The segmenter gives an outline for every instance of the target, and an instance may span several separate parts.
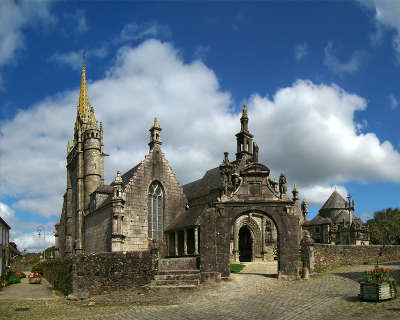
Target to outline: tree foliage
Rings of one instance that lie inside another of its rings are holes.
[[[367,221],[369,227],[371,243],[373,244],[390,245],[400,245],[400,210],[397,208],[393,209],[389,208],[387,209],[381,210],[374,213],[374,218]]]

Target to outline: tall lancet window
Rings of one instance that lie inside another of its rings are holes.
[[[162,239],[163,235],[163,193],[161,185],[157,182],[153,182],[149,187],[148,200],[148,237],[152,239]]]

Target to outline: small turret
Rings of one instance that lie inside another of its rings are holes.
[[[150,139],[149,146],[151,151],[153,149],[155,145],[161,146],[162,142],[160,137],[160,133],[162,130],[163,129],[159,126],[157,118],[155,116],[153,126],[149,129],[150,133]]]
[[[244,105],[242,111],[242,115],[240,119],[241,125],[241,130],[240,132],[236,134],[237,142],[237,146],[236,161],[238,161],[245,158],[247,160],[253,161],[253,136],[248,130],[248,120],[247,109],[246,105]]]

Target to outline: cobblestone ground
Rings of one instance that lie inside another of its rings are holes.
[[[290,282],[278,281],[276,275],[276,265],[270,264],[248,264],[241,274],[232,274],[232,281],[228,281],[218,285],[204,287],[198,291],[187,295],[183,304],[160,307],[132,308],[108,319],[264,319],[311,319],[337,320],[346,319],[400,319],[400,309],[397,300],[381,303],[359,302],[359,285],[357,281],[366,270],[373,268],[373,266],[358,266],[342,268],[316,276],[309,280],[305,280]],[[400,264],[388,264],[392,274],[399,280],[400,276]]]
[[[36,320],[55,319],[59,320],[86,319],[164,319],[260,319],[267,320],[271,319],[342,320],[349,319],[362,320],[366,319],[377,320],[400,319],[400,298],[380,303],[360,302],[358,280],[366,270],[371,269],[375,266],[351,266],[340,268],[314,276],[309,280],[291,281],[281,281],[277,279],[276,264],[249,263],[241,273],[232,275],[231,280],[218,283],[201,284],[200,289],[188,292],[156,293],[140,290],[123,291],[106,294],[81,301],[69,301],[64,298],[41,300],[0,301],[0,319],[23,319]],[[400,263],[383,265],[391,269],[391,273],[400,283]]]

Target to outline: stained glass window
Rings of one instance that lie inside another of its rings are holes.
[[[152,239],[161,239],[163,235],[163,193],[161,185],[157,182],[153,182],[149,187],[148,200],[148,237]]]

